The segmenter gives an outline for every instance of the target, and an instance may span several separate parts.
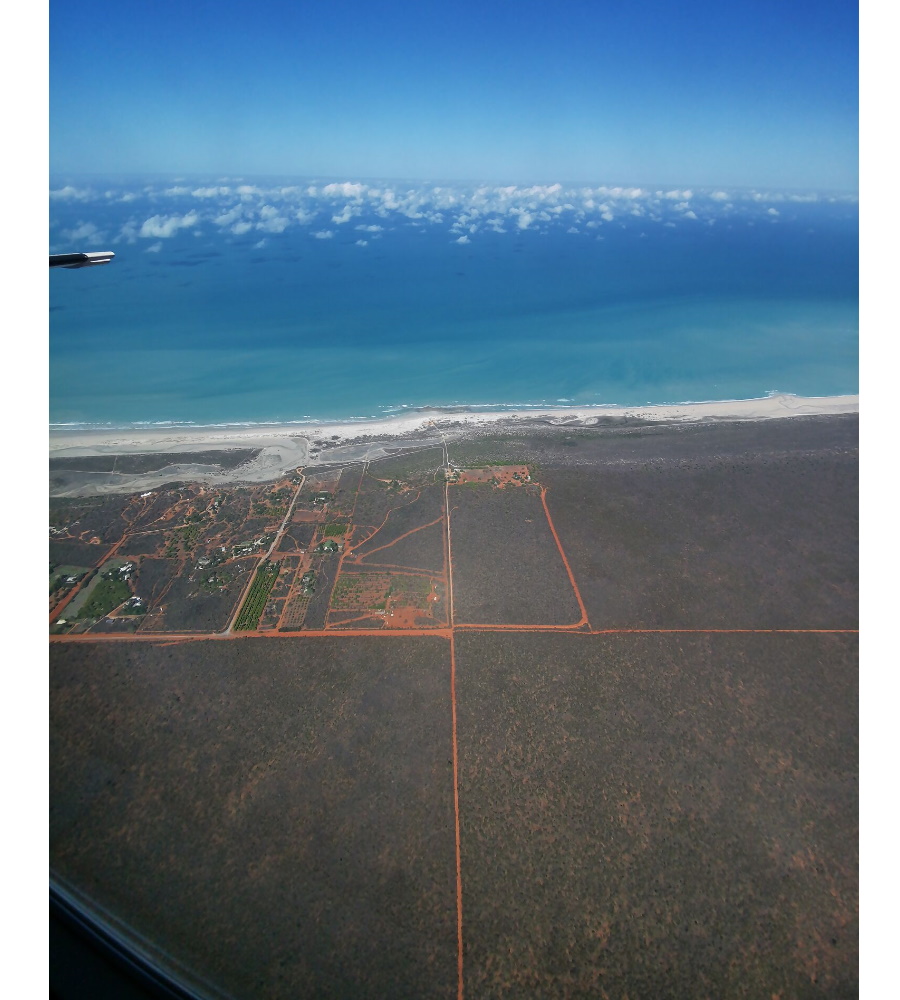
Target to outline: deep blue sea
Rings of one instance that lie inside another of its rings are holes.
[[[124,197],[124,183],[113,194],[59,195],[51,203],[53,250],[113,249],[117,259],[106,267],[50,272],[51,424],[129,424],[148,422],[236,423],[380,417],[404,407],[635,404],[760,397],[776,390],[811,396],[858,392],[858,209],[853,201],[740,201],[691,197],[676,214],[667,201],[633,198],[641,215],[606,197],[606,217],[574,204],[534,219],[547,200],[528,203],[528,217],[483,209],[474,222],[463,207],[420,213],[394,211],[384,197],[352,200],[352,221],[335,222],[346,201],[308,199],[298,210],[295,196],[193,197],[185,194]]]

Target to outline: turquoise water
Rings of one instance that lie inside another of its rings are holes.
[[[224,237],[206,226],[180,230],[150,253],[147,240],[113,245],[117,259],[107,267],[50,273],[51,422],[124,425],[143,422],[231,423],[379,417],[406,406],[510,406],[534,404],[635,404],[760,397],[774,390],[812,396],[858,392],[857,210],[806,204],[776,225],[733,223],[674,227],[627,220],[596,233],[549,226],[543,231],[480,232],[463,246],[444,225],[413,225],[398,219],[361,247],[358,231],[332,226],[333,238],[315,239],[301,226],[268,236]],[[85,206],[70,206],[72,222],[84,222]],[[100,212],[98,227],[115,230]]]

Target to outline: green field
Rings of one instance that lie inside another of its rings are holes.
[[[102,576],[91,591],[89,598],[78,612],[77,617],[80,619],[104,617],[132,596],[128,583],[120,579]]]
[[[270,592],[280,572],[280,563],[267,563],[257,570],[255,578],[242,607],[235,625],[235,630],[256,630]]]
[[[78,581],[91,570],[87,567],[70,565],[61,565],[53,568],[49,575],[49,593],[52,594],[57,591],[68,585],[67,583],[68,577],[75,577]]]

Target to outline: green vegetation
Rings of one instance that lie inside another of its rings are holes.
[[[93,589],[89,598],[79,611],[76,617],[80,619],[104,617],[132,596],[129,586],[117,573],[104,573]]]
[[[347,531],[349,526],[345,523],[334,522],[325,525],[323,531],[324,537],[332,537],[343,536]]]
[[[89,572],[89,568],[69,565],[56,566],[51,564],[49,579],[49,594],[53,594],[60,590],[81,580],[85,574]]]
[[[275,491],[264,498],[256,501],[252,505],[252,515],[259,517],[276,518],[283,519],[287,512],[288,508],[288,504],[284,502],[286,498],[281,495],[284,491]]]
[[[425,577],[408,575],[395,575],[392,581],[391,593],[395,593],[405,595],[415,595],[426,596],[431,593],[432,588],[431,580]]]
[[[256,630],[263,612],[270,592],[280,572],[280,562],[271,563],[267,562],[258,569],[254,580],[242,607],[235,625],[235,630]]]
[[[335,610],[357,610],[361,609],[384,610],[391,587],[391,579],[390,574],[379,572],[342,575],[333,589],[331,597],[331,607]]]
[[[171,558],[178,556],[179,542],[186,551],[190,551],[199,539],[201,532],[201,526],[196,522],[202,519],[200,514],[191,514],[186,520],[186,524],[174,529],[164,553],[164,557]]]
[[[338,580],[333,589],[331,597],[331,607],[340,608],[343,604],[351,598],[361,595],[363,589],[360,581],[356,580],[350,575],[342,575]]]
[[[402,574],[391,574],[379,572],[342,574],[332,592],[331,605],[332,610],[367,610],[385,611],[389,601],[398,606],[424,608],[427,604],[427,598],[432,592],[432,581],[425,577]]]

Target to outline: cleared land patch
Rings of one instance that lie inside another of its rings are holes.
[[[340,576],[331,594],[331,609],[328,620],[329,626],[346,626],[357,618],[381,623],[380,627],[400,628],[409,627],[444,627],[443,615],[444,579],[424,574],[380,571],[357,571],[349,572],[345,570]]]
[[[857,985],[857,638],[831,635],[677,636],[610,636],[461,633],[456,639],[462,861],[467,995],[544,997],[855,996]]]

